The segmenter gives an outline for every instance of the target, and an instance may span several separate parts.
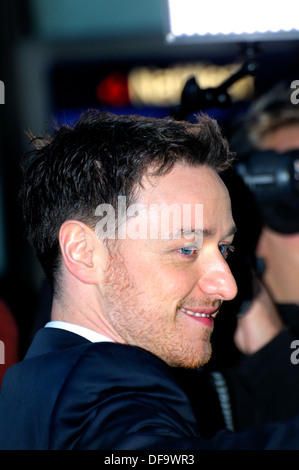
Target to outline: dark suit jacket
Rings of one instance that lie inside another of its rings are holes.
[[[166,450],[227,449],[284,448],[299,449],[299,418],[283,425],[260,428],[237,435],[225,430],[220,432],[212,439],[203,439],[199,434],[192,408],[184,392],[174,379],[170,369],[161,361],[149,353],[136,347],[111,343],[91,343],[78,335],[65,331],[46,327],[37,334],[25,359],[8,370],[5,376],[0,396],[0,449],[102,449],[109,450],[162,449]],[[205,407],[205,399],[198,390],[198,398]]]

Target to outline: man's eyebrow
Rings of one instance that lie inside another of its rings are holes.
[[[213,234],[213,230],[208,229],[204,229],[196,228],[198,229],[186,228],[182,228],[170,233],[169,234],[170,238],[179,239],[179,238],[195,236],[205,237],[212,236]]]
[[[215,231],[212,229],[207,228],[203,229],[198,228],[194,229],[188,228],[181,228],[174,232],[170,233],[169,234],[170,238],[177,238],[195,236],[206,237],[210,237],[214,235]],[[237,229],[236,225],[232,225],[223,238],[224,238],[232,236],[236,233]]]
[[[229,237],[235,235],[237,231],[237,226],[234,224],[233,224],[226,234],[225,237]]]

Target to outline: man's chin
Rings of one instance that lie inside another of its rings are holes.
[[[179,367],[187,369],[197,369],[203,366],[209,362],[211,358],[212,352],[212,347],[210,342],[205,351],[201,351],[197,353],[189,354],[180,356],[182,357],[175,357],[164,359],[171,367]]]

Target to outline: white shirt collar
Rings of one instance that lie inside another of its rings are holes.
[[[92,342],[114,342],[111,339],[97,332],[79,325],[78,325],[63,321],[49,321],[45,326],[45,327],[49,327],[63,329],[72,332],[81,336],[87,339]]]

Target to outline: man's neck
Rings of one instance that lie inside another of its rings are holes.
[[[90,301],[86,306],[82,305],[82,301],[77,303],[74,300],[72,303],[63,301],[62,299],[58,299],[54,297],[52,306],[51,317],[51,322],[63,322],[64,324],[73,325],[93,332],[98,335],[100,335],[112,341],[120,343],[125,343],[122,339],[108,322],[102,313],[92,308],[92,304]]]
[[[112,339],[98,333],[93,330],[71,323],[62,321],[50,321],[44,326],[47,328],[56,328],[66,330],[81,336],[92,342],[112,342]]]

